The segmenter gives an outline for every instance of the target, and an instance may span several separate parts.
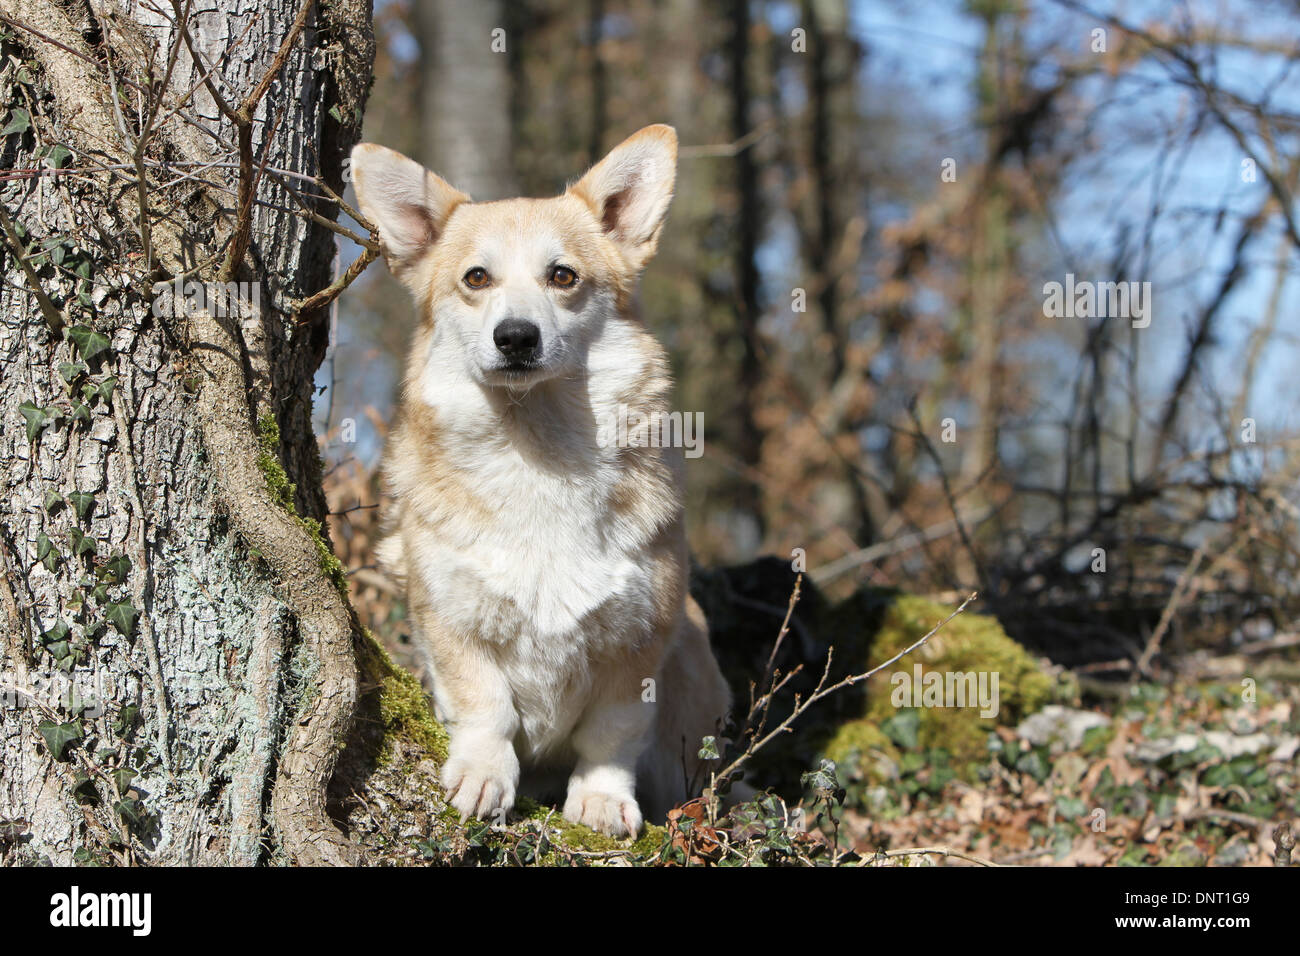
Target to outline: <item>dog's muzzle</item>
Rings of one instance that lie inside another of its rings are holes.
[[[493,340],[498,350],[506,360],[508,367],[517,367],[522,368],[532,366],[540,355],[541,332],[538,326],[530,321],[514,318],[501,321],[493,330]]]

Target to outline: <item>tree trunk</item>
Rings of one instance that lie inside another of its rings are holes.
[[[356,707],[358,630],[341,572],[320,529],[325,507],[310,420],[313,375],[328,345],[325,298],[308,299],[331,283],[336,211],[313,178],[342,193],[343,160],[357,135],[374,53],[369,0],[223,0],[199,13],[178,0],[161,16],[135,4],[106,16],[84,1],[0,0],[6,59],[0,77],[7,113],[0,194],[6,238],[0,245],[0,422],[0,470],[6,490],[0,509],[0,617],[4,623],[0,747],[0,853],[12,861],[223,864],[348,862],[353,851],[325,814],[325,790]]]
[[[518,195],[514,170],[510,104],[512,87],[510,65],[520,33],[511,29],[510,12],[503,0],[481,0],[468,4],[451,0],[422,0],[414,5],[413,16],[423,63],[420,99],[423,132],[419,159],[476,200],[494,200]]]

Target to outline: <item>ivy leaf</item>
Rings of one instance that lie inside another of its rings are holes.
[[[53,490],[48,490],[44,497],[44,508],[48,513],[53,514],[65,503],[62,495],[58,492]]]
[[[906,750],[911,750],[918,746],[919,735],[920,713],[916,708],[903,708],[882,723],[880,729],[895,743]]]
[[[139,800],[132,798],[127,798],[114,803],[114,808],[120,818],[128,825],[134,828],[142,828],[145,818],[144,808]]]
[[[111,577],[114,583],[120,584],[126,581],[132,566],[129,557],[123,554],[115,554],[103,565],[102,572]]]
[[[94,554],[97,548],[96,541],[92,536],[87,535],[78,528],[73,527],[69,533],[70,539],[72,543],[74,555],[79,556],[87,553]]]
[[[139,717],[139,706],[134,704],[129,704],[122,707],[112,725],[113,732],[118,736],[124,738],[128,737],[137,725]]]
[[[134,629],[138,616],[138,611],[130,602],[125,600],[106,605],[106,613],[109,620],[124,636],[130,637]]]
[[[45,741],[53,757],[57,760],[62,760],[65,752],[69,744],[82,739],[82,730],[79,722],[73,721],[57,724],[51,721],[45,720],[38,723],[38,729]]]
[[[42,429],[51,421],[52,417],[47,409],[38,406],[28,400],[19,405],[19,410],[26,421],[26,434],[29,443],[33,443]]]
[[[108,376],[100,383],[96,389],[96,395],[102,401],[107,403],[111,397],[115,389],[118,379],[114,376]]]
[[[129,788],[136,775],[136,771],[132,768],[128,767],[122,767],[114,770],[111,775],[120,793],[125,793]]]
[[[95,855],[93,851],[85,847],[79,847],[74,852],[74,861],[78,866],[85,867],[100,867],[104,865]]]
[[[10,114],[10,120],[3,130],[0,130],[0,136],[7,136],[15,132],[19,133],[26,132],[30,127],[30,115],[27,110],[19,108],[14,108]]]
[[[80,521],[84,520],[87,515],[92,511],[96,502],[95,497],[92,493],[75,491],[67,495],[67,499],[73,506]]]
[[[64,707],[73,718],[79,718],[86,709],[91,706],[92,702],[82,696],[75,682],[70,682],[68,690],[61,701]]]
[[[37,537],[37,559],[44,565],[46,569],[52,573],[57,569],[61,556],[45,533],[41,532]]]
[[[83,771],[78,771],[74,777],[73,794],[81,801],[89,803],[98,803],[99,796],[94,786],[93,779]]]
[[[56,144],[49,148],[45,161],[50,168],[56,169],[60,169],[65,167],[72,156],[71,150],[66,146],[62,144]]]
[[[818,794],[826,799],[842,799],[836,771],[836,765],[832,760],[822,759],[817,770],[801,774],[801,786],[815,790]]]
[[[50,651],[56,658],[56,665],[65,672],[70,673],[74,667],[81,663],[85,657],[84,647],[70,642],[61,642],[60,647],[63,653],[55,654],[55,648],[51,645]]]
[[[109,348],[111,343],[107,336],[83,324],[67,328],[66,333],[68,338],[75,344],[82,359],[87,361]],[[78,275],[81,271],[80,263],[77,268]]]
[[[47,631],[43,632],[41,636],[43,643],[48,645],[55,642],[66,641],[70,633],[70,628],[64,621],[60,621]]]
[[[91,421],[92,415],[89,405],[78,402],[74,402],[72,412],[70,416],[73,421]]]
[[[59,364],[58,368],[61,376],[67,384],[71,385],[76,379],[88,373],[87,366],[80,362],[72,363],[64,362]]]

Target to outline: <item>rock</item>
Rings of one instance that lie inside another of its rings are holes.
[[[1270,737],[1263,733],[1257,733],[1246,735],[1237,735],[1224,731],[1211,731],[1204,734],[1204,740],[1221,753],[1225,758],[1230,759],[1245,755],[1256,755],[1271,745]]]
[[[1300,751],[1300,738],[1294,737],[1284,737],[1277,744],[1270,756],[1270,760],[1286,763],[1291,763],[1299,749]]]
[[[1205,853],[1191,841],[1185,841],[1176,848],[1174,852],[1157,863],[1157,867],[1200,867],[1205,865],[1206,859]]]
[[[1190,753],[1203,744],[1212,747],[1226,759],[1233,759],[1240,756],[1257,754],[1273,744],[1268,734],[1260,733],[1245,735],[1236,735],[1226,731],[1209,731],[1200,735],[1185,733],[1140,743],[1134,749],[1135,758],[1145,762],[1154,763],[1174,754]]]
[[[1110,717],[1091,711],[1074,709],[1058,705],[1049,705],[1024,720],[1016,729],[1017,735],[1034,746],[1050,746],[1053,752],[1076,749],[1081,746],[1088,731],[1095,728],[1108,726],[1111,722]]]
[[[1252,845],[1240,837],[1233,837],[1217,852],[1211,861],[1210,865],[1215,866],[1230,867],[1241,866],[1250,860],[1252,856]]]
[[[1171,737],[1159,738],[1152,740],[1144,740],[1135,746],[1133,752],[1135,759],[1145,762],[1154,763],[1174,754],[1188,753],[1196,749],[1200,742],[1200,738],[1193,734],[1185,733]]]

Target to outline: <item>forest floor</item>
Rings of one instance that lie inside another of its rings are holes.
[[[1180,685],[1135,684],[1121,697],[1091,708],[1057,709],[1054,734],[1048,720],[1026,721],[1016,729],[998,727],[988,761],[972,784],[956,778],[943,750],[907,751],[899,763],[861,772],[873,755],[863,755],[856,766],[839,766],[836,773],[845,792],[838,830],[839,846],[869,860],[880,850],[944,846],[990,862],[1025,865],[1214,866],[1273,865],[1275,825],[1300,816],[1297,758],[1300,741],[1300,689],[1296,683],[1266,682],[1252,702],[1243,687],[1220,683]],[[906,855],[911,866],[923,861],[952,865],[978,865],[975,861],[932,854]]]

